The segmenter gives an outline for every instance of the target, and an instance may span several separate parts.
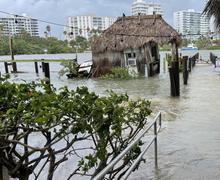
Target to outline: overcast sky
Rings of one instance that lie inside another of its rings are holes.
[[[65,19],[67,16],[76,15],[95,14],[101,16],[113,16],[117,17],[122,15],[123,12],[127,15],[130,15],[130,10],[133,0],[0,0],[0,11],[6,11],[11,13],[20,15],[24,13],[32,17],[63,24],[65,23]],[[173,12],[175,11],[189,9],[194,9],[199,11],[203,11],[204,1],[206,0],[145,0],[149,2],[161,3],[164,13],[164,17],[167,22],[172,25],[173,19]],[[51,26],[52,35],[56,36],[59,39],[63,37],[63,28],[54,26]],[[44,28],[48,24],[40,23],[40,33],[44,32]],[[5,16],[2,13],[1,16]]]

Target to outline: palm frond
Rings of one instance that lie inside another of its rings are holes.
[[[215,24],[218,30],[220,31],[220,0],[209,0],[206,5],[204,10],[203,13],[204,14],[209,15],[207,16],[211,17],[213,16],[215,20]]]

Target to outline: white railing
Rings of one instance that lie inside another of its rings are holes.
[[[106,174],[125,156],[133,147],[139,143],[142,137],[154,127],[154,135],[150,142],[146,145],[141,153],[132,164],[125,174],[122,178],[122,180],[126,180],[135,168],[137,165],[142,159],[145,154],[154,142],[155,161],[155,166],[157,169],[158,165],[158,160],[157,156],[158,152],[157,143],[157,137],[161,127],[162,123],[161,113],[158,113],[156,117],[155,117],[153,121],[138,137],[131,143],[114,159],[98,174],[91,180],[103,180]]]

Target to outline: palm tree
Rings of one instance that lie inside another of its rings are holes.
[[[44,31],[45,38],[47,39],[48,37],[48,32],[46,31]]]
[[[220,0],[209,0],[206,5],[205,9],[204,9],[203,13],[206,14],[211,17],[212,15],[215,19],[215,24],[219,31],[220,31]]]
[[[49,37],[51,37],[51,29],[50,25],[48,25],[46,26],[46,30],[48,33]]]

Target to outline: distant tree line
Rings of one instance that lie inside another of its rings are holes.
[[[95,32],[92,37],[88,40],[85,38],[81,36],[77,36],[75,39],[68,42],[65,40],[59,40],[56,38],[51,36],[51,30],[48,25],[45,32],[44,31],[45,37],[32,37],[29,33],[24,30],[21,31],[21,33],[13,37],[13,48],[14,54],[41,54],[45,53],[45,49],[48,54],[67,53],[83,52],[87,50],[90,50],[90,46],[93,39],[97,36]],[[3,36],[1,32],[0,33],[0,55],[6,55],[10,54],[9,43],[9,37],[7,36]]]

